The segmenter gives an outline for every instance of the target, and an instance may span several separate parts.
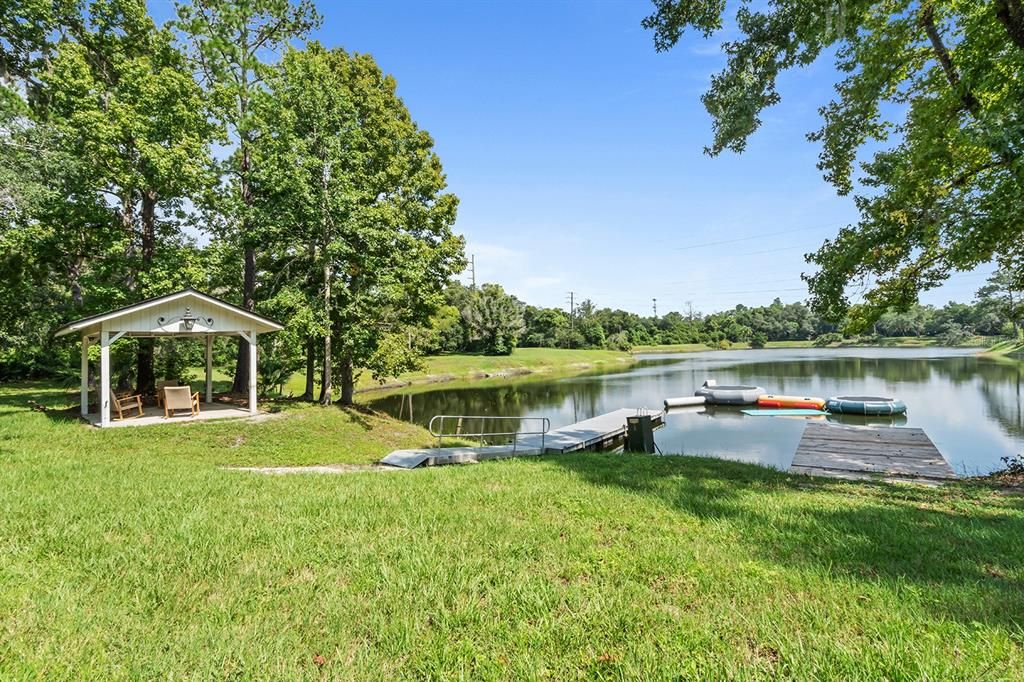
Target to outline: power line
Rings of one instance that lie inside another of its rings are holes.
[[[797,228],[772,232],[762,233],[755,235],[724,240],[715,241],[676,247],[675,250],[685,250],[736,243],[770,237],[822,229],[834,226],[824,225],[818,225],[809,227]]]

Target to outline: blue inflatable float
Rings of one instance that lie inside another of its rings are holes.
[[[840,396],[828,398],[825,404],[825,409],[830,413],[874,416],[887,415],[897,415],[904,414],[907,409],[906,405],[900,400],[893,398],[869,396]]]

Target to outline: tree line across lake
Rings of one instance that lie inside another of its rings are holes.
[[[803,302],[784,303],[777,297],[769,306],[736,306],[732,309],[708,314],[671,312],[656,317],[596,306],[591,300],[584,300],[571,311],[525,305],[496,284],[485,284],[477,290],[454,282],[446,288],[446,303],[424,328],[419,328],[410,336],[427,353],[457,352],[510,353],[516,347],[599,348],[629,350],[635,346],[658,345],[703,344],[713,348],[727,348],[738,342],[760,348],[770,341],[813,341],[821,346],[844,340],[843,326],[826,322]],[[941,307],[914,305],[904,312],[890,310],[880,317],[869,334],[858,336],[863,341],[887,337],[927,336],[936,338],[943,344],[958,345],[977,335],[1019,337],[1021,314],[1019,295],[1011,279],[998,270],[978,292],[973,303],[950,302]]]

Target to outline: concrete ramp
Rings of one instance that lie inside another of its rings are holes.
[[[402,450],[394,451],[379,461],[382,464],[410,469],[422,466],[433,466],[451,464],[475,463],[483,460],[541,454],[538,448],[521,445],[514,449],[512,445],[461,447],[430,448]]]

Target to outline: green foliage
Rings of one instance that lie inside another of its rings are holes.
[[[526,305],[522,308],[524,324],[516,345],[525,347],[630,349],[635,346],[687,346],[700,345],[718,349],[742,343],[759,349],[770,343],[811,341],[826,346],[844,341],[847,337],[839,327],[825,322],[808,306],[802,303],[785,304],[776,298],[770,305],[753,307],[739,305],[730,310],[710,314],[669,312],[657,318],[640,316],[626,311],[579,306],[573,319],[563,310]],[[972,304],[951,302],[940,308],[916,305],[904,312],[889,310],[875,323],[871,337],[862,336],[857,342],[884,344],[886,338],[911,336],[938,338],[958,346],[974,336],[1014,335],[1007,300],[1017,301],[1017,291],[986,285]],[[464,316],[457,330],[452,319],[447,337],[452,342],[443,348],[443,352],[472,352],[484,349]],[[453,281],[446,290],[447,301],[460,302],[466,310],[475,292]],[[965,334],[943,336],[953,324]],[[431,331],[417,330],[425,338],[430,338]],[[423,348],[437,348],[428,344]]]
[[[856,199],[861,222],[843,229],[807,259],[819,269],[807,278],[815,309],[832,323],[844,320],[851,333],[868,328],[891,308],[906,310],[917,301],[918,292],[940,285],[952,272],[970,270],[983,263],[1019,256],[1024,239],[1024,193],[1024,106],[1024,11],[1019,0],[997,0],[993,2],[881,0],[779,0],[758,8],[742,2],[733,17],[740,37],[722,43],[729,62],[702,99],[713,119],[714,135],[708,152],[743,151],[749,136],[761,126],[761,112],[781,100],[776,85],[784,70],[809,66],[822,54],[834,54],[838,70],[845,76],[836,86],[836,98],[821,109],[824,125],[809,138],[822,144],[819,167],[841,195],[862,188]],[[689,27],[708,37],[724,29],[725,0],[654,0],[655,12],[643,24],[654,31],[656,49],[671,49]],[[846,293],[851,284],[870,285],[862,303],[851,305]],[[857,176],[854,172],[865,149],[873,152]]]
[[[522,304],[515,298],[505,293],[502,287],[496,284],[484,284],[480,289],[472,292],[468,303],[462,314],[469,330],[471,342],[477,344],[484,353],[492,355],[510,355],[516,346],[518,338],[525,328],[523,319]]]
[[[948,346],[956,346],[962,344],[972,336],[972,331],[968,328],[955,322],[949,322],[943,326],[938,337],[941,344]]]
[[[211,133],[199,89],[169,31],[156,27],[141,0],[98,0],[78,3],[16,3],[12,11],[41,32],[30,38],[20,29],[0,21],[0,45],[17,66],[3,86],[0,107],[5,144],[0,144],[0,195],[11,197],[4,204],[0,237],[4,283],[0,291],[2,303],[33,301],[0,315],[0,374],[19,376],[52,373],[52,360],[72,361],[72,354],[53,342],[49,333],[62,322],[197,282],[195,247],[182,232],[182,206],[205,185]],[[153,375],[152,355],[138,353],[135,368],[125,368],[124,376]]]
[[[813,344],[818,347],[825,347],[842,342],[844,338],[842,334],[837,332],[829,332],[816,337]]]
[[[306,50],[291,49],[292,42],[317,26],[320,20],[310,0],[219,0],[176,3],[177,18],[170,26],[157,27],[142,0],[92,0],[52,3],[17,0],[4,6],[0,23],[0,199],[0,376],[54,375],[77,367],[77,356],[67,343],[54,343],[49,333],[63,322],[189,285],[214,292],[285,321],[286,330],[263,341],[259,372],[264,387],[278,386],[309,359],[321,361],[330,399],[330,364],[342,364],[342,398],[350,400],[358,365],[375,373],[414,368],[420,347],[414,333],[442,305],[442,286],[462,265],[462,240],[451,232],[458,200],[450,194],[430,136],[418,128],[398,96],[394,79],[382,73],[372,58],[310,44]],[[179,374],[189,354],[168,343],[124,341],[114,353],[119,382],[151,383],[155,374]],[[239,386],[249,365],[233,363],[227,343],[218,340],[215,357]],[[433,346],[454,347],[451,308]],[[204,247],[195,245],[185,226],[203,232]],[[228,149],[215,161],[210,149],[215,140]],[[280,64],[267,60],[284,51]]]
[[[451,232],[458,200],[445,190],[445,178],[429,135],[418,128],[395,91],[395,79],[382,73],[372,57],[311,44],[304,50],[288,50],[279,68],[267,73],[267,89],[253,102],[254,128],[259,134],[252,156],[258,170],[253,176],[253,219],[269,237],[265,245],[280,277],[301,293],[312,316],[304,324],[306,339],[321,339],[325,384],[322,401],[330,402],[332,365],[339,364],[343,402],[351,402],[357,366],[381,376],[416,365],[417,345],[408,341],[409,328],[425,325],[443,303],[442,286],[464,264],[462,240]]]

